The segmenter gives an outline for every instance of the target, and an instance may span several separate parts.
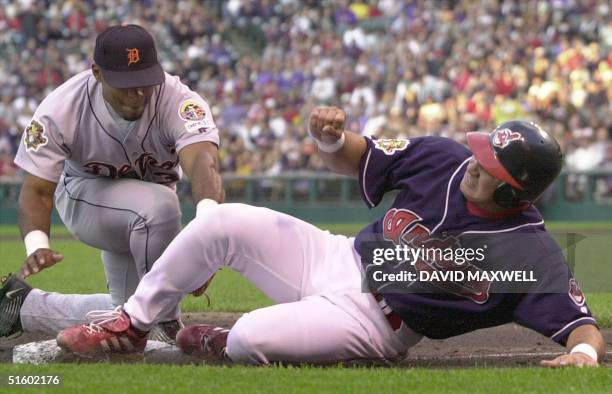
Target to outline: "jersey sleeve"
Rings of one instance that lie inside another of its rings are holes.
[[[550,275],[544,279],[545,283],[539,286],[539,291],[527,293],[522,298],[514,312],[513,319],[516,323],[532,329],[550,338],[561,345],[565,345],[568,336],[576,327],[587,324],[597,325],[596,319],[592,315],[586,302],[586,298],[570,271],[560,251],[558,256],[554,256],[556,264],[549,269]],[[548,288],[556,291],[545,292]]]
[[[69,154],[69,150],[60,131],[51,117],[35,114],[29,125],[25,129],[14,161],[16,165],[31,174],[52,182],[57,183],[59,180],[64,167],[64,162]]]
[[[208,104],[201,96],[191,90],[179,81],[178,77],[174,77],[167,75],[166,79],[164,97],[161,104],[162,127],[167,135],[169,143],[173,144],[177,152],[186,146],[194,143],[203,142],[211,142],[219,146],[219,133]]]
[[[371,208],[378,205],[387,191],[406,187],[410,177],[424,174],[427,169],[440,168],[445,168],[445,164],[451,165],[458,164],[467,157],[469,150],[454,141],[446,138],[436,137],[419,137],[411,139],[371,139],[366,137],[367,148],[360,162],[360,169],[359,180],[362,197],[367,205]]]

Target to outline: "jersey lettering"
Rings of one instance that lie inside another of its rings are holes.
[[[178,158],[177,162],[167,161],[160,163],[158,159],[154,157],[152,153],[146,152],[140,155],[136,160],[133,167],[129,165],[124,165],[119,169],[115,166],[111,164],[102,162],[89,162],[83,165],[84,171],[96,176],[106,177],[115,179],[118,178],[144,179],[148,173],[154,176],[156,183],[165,184],[175,182],[179,180],[178,173],[172,170],[178,163]]]
[[[432,237],[429,228],[419,223],[423,219],[411,210],[393,208],[388,211],[383,220],[383,235],[386,240],[390,241],[395,245],[406,245],[412,248],[423,248],[428,251],[438,249],[443,250],[461,248],[461,243],[456,237],[447,237],[443,239]],[[485,303],[489,297],[490,281],[479,281],[466,279],[460,282],[449,281],[430,281],[431,284],[443,290],[459,296],[467,298],[479,304]],[[459,265],[453,260],[445,258],[446,254],[434,253],[435,258],[430,260],[420,257],[415,261],[414,267],[417,272],[425,271],[430,274],[435,271],[442,272],[456,270],[467,272],[478,272],[483,270],[468,262]],[[464,276],[469,279],[469,274]]]

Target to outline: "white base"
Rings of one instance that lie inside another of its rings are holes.
[[[196,363],[204,361],[184,354],[178,347],[160,341],[148,340],[144,353],[130,354],[113,354],[88,357],[64,351],[56,344],[56,340],[47,340],[43,341],[33,342],[15,346],[13,350],[13,363],[18,364],[44,364],[58,362],[87,362],[109,360],[124,362],[167,363],[175,364]]]

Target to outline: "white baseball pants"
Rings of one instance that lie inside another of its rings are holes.
[[[147,331],[155,324],[158,318],[173,310],[183,297],[203,284],[221,267],[228,267],[237,271],[253,283],[278,304],[244,314],[229,332],[226,354],[235,362],[254,364],[265,364],[276,361],[299,362],[320,362],[359,359],[396,358],[422,338],[404,325],[396,332],[390,326],[373,296],[361,288],[363,274],[359,257],[353,247],[353,239],[323,231],[296,218],[267,209],[240,204],[223,204],[218,206],[207,207],[205,212],[191,222],[173,241],[155,264],[150,272],[143,277],[135,293],[123,307],[136,327]]]

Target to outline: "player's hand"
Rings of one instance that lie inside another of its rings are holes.
[[[192,292],[190,294],[196,297],[202,296],[205,293],[211,282],[214,277],[214,274],[211,278],[200,287]]]
[[[59,262],[63,259],[63,255],[54,251],[50,249],[40,248],[30,255],[26,259],[21,268],[20,274],[22,278],[26,278],[31,275],[35,274],[46,268],[50,267]]]
[[[309,126],[310,133],[312,137],[326,144],[332,144],[341,138],[342,134],[344,131],[346,119],[346,114],[342,109],[335,107],[322,107],[324,106],[314,108],[310,115]]]
[[[550,368],[576,367],[580,368],[585,367],[598,367],[598,362],[593,359],[589,356],[583,353],[577,352],[576,353],[566,354],[559,356],[552,360],[542,360],[539,365]]]

